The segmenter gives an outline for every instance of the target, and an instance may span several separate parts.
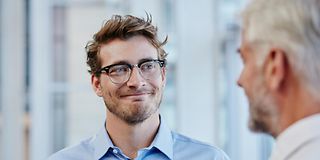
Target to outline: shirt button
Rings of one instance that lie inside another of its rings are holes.
[[[113,149],[113,153],[116,154],[119,152],[115,149]]]

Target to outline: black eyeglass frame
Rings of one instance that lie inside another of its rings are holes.
[[[107,73],[107,74],[109,73],[109,69],[114,66],[121,65],[127,65],[131,71],[135,65],[136,66],[140,69],[140,68],[143,63],[150,62],[158,62],[161,68],[166,66],[167,62],[166,59],[162,60],[158,59],[147,59],[143,61],[142,61],[137,64],[122,63],[118,63],[110,65],[103,67],[100,69],[94,74],[99,75],[103,72]]]

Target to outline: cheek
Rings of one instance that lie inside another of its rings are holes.
[[[117,87],[113,86],[111,85],[113,84],[106,84],[109,82],[104,82],[104,84],[101,84],[102,91],[103,93],[101,94],[105,95],[102,97],[106,98],[110,98],[115,97],[115,96],[117,93]]]
[[[239,83],[241,83],[241,87],[243,87],[243,88],[248,96],[250,96],[247,94],[253,94],[250,92],[254,91],[253,84],[256,80],[259,75],[256,73],[255,72],[253,66],[246,66],[243,70],[240,76]]]
[[[163,87],[164,89],[166,82],[166,75],[165,70],[162,70],[159,76],[158,77],[153,79],[147,82],[153,87],[153,88],[158,90],[162,90]]]
[[[155,84],[157,84],[157,88],[159,88],[159,90],[163,90],[163,88],[164,88],[166,83],[166,79],[164,75],[163,77],[160,77],[162,78],[158,80]]]
[[[160,85],[160,88],[163,89],[165,87],[166,83],[166,78],[165,77],[159,81]]]
[[[158,79],[156,80],[150,81],[149,84],[155,94],[161,94],[161,93],[163,90],[165,86],[165,81],[161,80],[162,79]]]

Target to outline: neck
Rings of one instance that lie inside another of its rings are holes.
[[[137,156],[137,153],[139,149],[147,147],[151,144],[157,132],[158,128],[160,124],[159,113],[157,112],[144,121],[138,124],[134,124],[134,125],[126,123],[126,122],[120,119],[111,113],[107,111],[107,113],[106,128],[111,139],[114,145],[120,148],[124,154],[133,159]]]
[[[277,136],[286,129],[293,124],[298,121],[302,119],[315,114],[320,113],[320,102],[317,97],[315,97],[311,94],[305,89],[300,86],[300,88],[298,84],[296,90],[293,90],[288,93],[288,97],[283,103],[280,113],[279,117],[281,117],[280,119],[279,128]]]

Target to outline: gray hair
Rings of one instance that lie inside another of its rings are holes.
[[[245,9],[242,13],[242,22],[246,39],[249,44],[254,44],[253,51],[256,47],[261,49],[261,47],[265,49],[271,47],[277,47],[286,51],[290,66],[292,67],[295,75],[300,78],[301,82],[316,96],[320,95],[316,93],[320,91],[320,13],[320,0],[253,0]],[[260,49],[261,56],[257,56],[259,57],[258,63],[265,59],[266,53],[263,54]]]

